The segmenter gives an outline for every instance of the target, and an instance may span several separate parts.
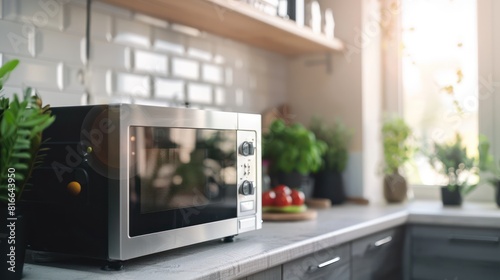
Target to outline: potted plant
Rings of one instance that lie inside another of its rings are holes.
[[[383,170],[384,174],[384,196],[387,202],[401,202],[405,200],[407,196],[407,192],[408,188],[406,179],[400,174],[400,170],[409,159],[412,151],[409,141],[412,132],[410,128],[401,117],[397,116],[392,117],[387,117],[384,121],[382,127],[382,135],[384,162],[384,166]]]
[[[292,188],[301,188],[307,196],[310,196],[311,183],[309,179],[309,174],[316,171],[321,167],[322,161],[322,156],[326,148],[325,143],[316,139],[315,135],[309,130],[302,125],[297,123],[289,125],[286,125],[284,121],[279,119],[272,122],[268,132],[263,135],[263,158],[270,161],[269,171],[271,178],[271,184],[274,186],[278,184],[284,184]]]
[[[1,265],[0,279],[21,279],[24,260],[24,220],[19,210],[18,202],[34,168],[42,158],[39,154],[43,130],[49,126],[54,120],[48,106],[43,107],[39,97],[31,94],[32,90],[28,88],[25,92],[22,100],[15,94],[12,99],[0,97],[0,216],[2,227],[0,231],[0,241],[0,261]],[[18,60],[11,60],[3,65],[0,69],[0,91],[11,72],[15,69],[19,62]],[[14,236],[11,240],[6,238]]]
[[[466,147],[463,146],[462,137],[457,133],[453,142],[441,144],[434,143],[434,152],[430,157],[430,162],[434,169],[442,175],[446,184],[441,187],[441,194],[443,205],[461,205],[462,201],[462,198],[476,188],[479,177],[479,171],[477,159],[468,155]]]
[[[326,143],[326,150],[322,158],[322,164],[320,169],[315,175],[315,182],[314,186],[313,197],[322,198],[328,198],[333,205],[340,204],[344,202],[346,198],[342,176],[342,173],[345,169],[348,161],[349,153],[348,149],[350,141],[352,137],[352,131],[345,126],[340,120],[329,126],[318,118],[313,118],[310,125],[310,129],[316,136],[316,138]]]
[[[479,135],[479,166],[480,170],[483,174],[487,178],[486,181],[495,188],[495,200],[498,207],[500,207],[500,162],[496,163],[493,157],[489,152],[490,144],[488,138],[484,135]],[[481,176],[482,181],[484,176]]]

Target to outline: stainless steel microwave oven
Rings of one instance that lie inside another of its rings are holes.
[[[122,104],[51,108],[56,120],[44,133],[45,159],[43,165],[35,170],[31,179],[31,186],[23,193],[23,207],[27,221],[27,240],[29,249],[70,254],[108,260],[125,260],[179,247],[221,238],[229,239],[241,233],[261,228],[261,115]]]

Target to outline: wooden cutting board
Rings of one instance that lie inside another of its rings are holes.
[[[309,220],[316,219],[317,215],[317,211],[313,209],[307,209],[306,211],[299,213],[262,213],[262,219],[265,221],[296,221]]]

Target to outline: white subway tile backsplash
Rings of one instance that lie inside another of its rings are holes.
[[[85,92],[81,91],[82,92],[63,92],[51,91],[41,90],[37,92],[41,97],[44,104],[49,104],[52,106],[62,106],[79,105],[84,104],[85,100]]]
[[[125,103],[130,104],[134,102],[134,100],[132,97],[128,96],[107,96],[101,95],[99,96],[93,96],[92,100],[92,104],[98,104],[117,103]]]
[[[34,51],[35,29],[24,26],[20,23],[12,22],[4,20],[0,20],[0,38],[3,38],[0,41],[0,50],[1,52],[14,54],[18,56],[34,56]]]
[[[86,7],[82,5],[73,2],[69,2],[64,5],[63,20],[63,27],[66,32],[78,35],[84,36],[86,32]]]
[[[224,58],[226,65],[240,69],[247,66],[247,61],[248,59],[247,54],[249,53],[249,49],[247,46],[225,39],[227,40],[219,40],[215,45],[215,50],[214,52],[215,56],[221,56]]]
[[[27,58],[20,58],[18,56],[4,55],[3,59],[7,61],[15,58],[19,58],[20,62],[15,71],[11,73],[8,83],[8,85],[20,87],[28,86],[41,89],[51,89],[56,90],[59,88],[58,81],[58,63],[45,61],[39,59]]]
[[[92,64],[96,66],[102,66],[121,69],[129,68],[130,57],[130,49],[127,47],[111,43],[94,40],[91,44],[90,54],[91,58]]]
[[[168,57],[163,54],[159,54],[140,50],[136,50],[134,54],[134,66],[135,70],[166,75],[168,72]]]
[[[10,89],[19,89],[27,85],[39,88],[54,105],[72,105],[85,103],[89,91],[92,104],[118,102],[173,106],[183,106],[184,102],[189,102],[191,108],[213,109],[248,112],[257,112],[286,100],[287,58],[270,52],[254,48],[247,45],[206,33],[190,27],[172,23],[93,0],[90,31],[90,60],[86,61],[86,46],[84,37],[86,32],[86,0],[0,0],[0,38],[0,63],[14,57],[21,58],[21,65],[13,74],[7,86]]]
[[[41,28],[51,28],[59,30],[63,29],[63,5],[60,1],[50,0],[42,0],[38,1],[26,0],[4,0],[4,17],[7,19],[15,20]]]
[[[228,86],[232,86],[233,84],[233,69],[229,67],[228,66],[225,70],[225,85]]]
[[[201,38],[193,37],[189,37],[188,40],[188,47],[187,51],[188,55],[194,58],[202,59],[203,60],[210,61],[212,58],[212,47],[211,43]]]
[[[194,79],[198,79],[199,77],[199,63],[195,61],[192,60],[175,57],[176,58],[172,58],[172,72],[174,76],[181,78]]]
[[[153,45],[156,50],[161,51],[165,51],[174,53],[179,54],[183,54],[185,50],[185,36],[169,30],[155,27],[153,29]]]
[[[112,71],[106,68],[100,68],[93,65],[89,67],[89,71],[87,74],[86,78],[88,81],[88,89],[90,93],[91,93],[93,97],[111,95],[112,93]],[[109,81],[109,86],[108,84]]]
[[[63,93],[56,91],[38,90],[37,88],[37,93],[41,98],[44,105],[57,106],[62,106],[75,105],[82,104],[82,99],[84,95],[84,92],[79,92]],[[15,93],[18,97],[23,98],[23,88],[7,86],[3,88],[2,95],[11,99]]]
[[[123,18],[127,18],[131,19],[132,17],[133,12],[124,8],[123,8],[97,1],[93,1],[92,4],[92,9],[99,12],[103,14],[106,14],[112,16],[118,16]]]
[[[215,104],[220,106],[227,105],[226,102],[226,92],[224,88],[218,87],[215,90]]]
[[[256,73],[251,73],[247,76],[248,80],[248,88],[251,90],[257,89],[258,84],[256,75],[254,74]]]
[[[161,98],[165,98],[181,102],[184,102],[184,82],[181,80],[174,80],[170,79],[156,78],[155,81],[155,97]]]
[[[116,73],[116,77],[113,80],[114,84],[113,86],[113,90],[115,94],[122,94],[140,97],[150,97],[150,79],[148,76],[140,75],[125,73]]]
[[[202,73],[203,81],[208,82],[216,83],[219,84],[223,82],[223,75],[222,68],[219,66],[207,64],[202,65]]]
[[[213,60],[214,63],[219,64],[224,64],[226,61],[226,59],[224,58],[225,57],[219,54],[215,54],[217,55],[214,55]]]
[[[171,25],[171,29],[177,32],[182,33],[189,36],[196,37],[201,35],[201,34],[200,30],[191,27],[176,23],[174,23]]]
[[[73,65],[63,64],[62,67],[62,81],[63,89],[66,90],[81,91],[85,91],[85,88],[83,82],[85,71],[84,67],[81,65]]]
[[[190,103],[212,104],[212,88],[210,85],[197,83],[189,83],[188,86],[188,97],[187,101]]]
[[[135,14],[134,15],[134,20],[136,20],[144,23],[151,26],[152,27],[167,28],[169,25],[167,21],[159,19],[146,15],[138,13],[137,13]]]
[[[81,57],[81,47],[83,46],[82,41],[84,37],[77,35],[73,35],[48,29],[37,29],[36,44],[35,43],[37,57],[66,62],[70,63],[83,64]]]
[[[235,102],[237,106],[243,106],[244,104],[244,95],[245,93],[243,89],[239,88],[235,90]]]
[[[129,20],[119,18],[115,18],[114,25],[114,40],[116,43],[128,45],[134,45],[144,47],[149,47],[151,43],[151,27],[141,22],[136,22]]]
[[[165,107],[169,104],[165,101],[150,99],[133,99],[133,103],[136,104],[151,106],[154,106]]]
[[[113,36],[112,33],[112,17],[109,15],[100,13],[95,11],[95,9],[92,9],[91,19],[90,34],[91,38],[109,42],[111,41]]]

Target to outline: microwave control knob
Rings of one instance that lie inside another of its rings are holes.
[[[254,153],[254,146],[252,142],[244,141],[240,146],[239,151],[241,155],[246,156],[253,155]]]
[[[240,189],[240,193],[243,195],[253,195],[254,193],[254,187],[252,182],[245,180],[241,185]]]

